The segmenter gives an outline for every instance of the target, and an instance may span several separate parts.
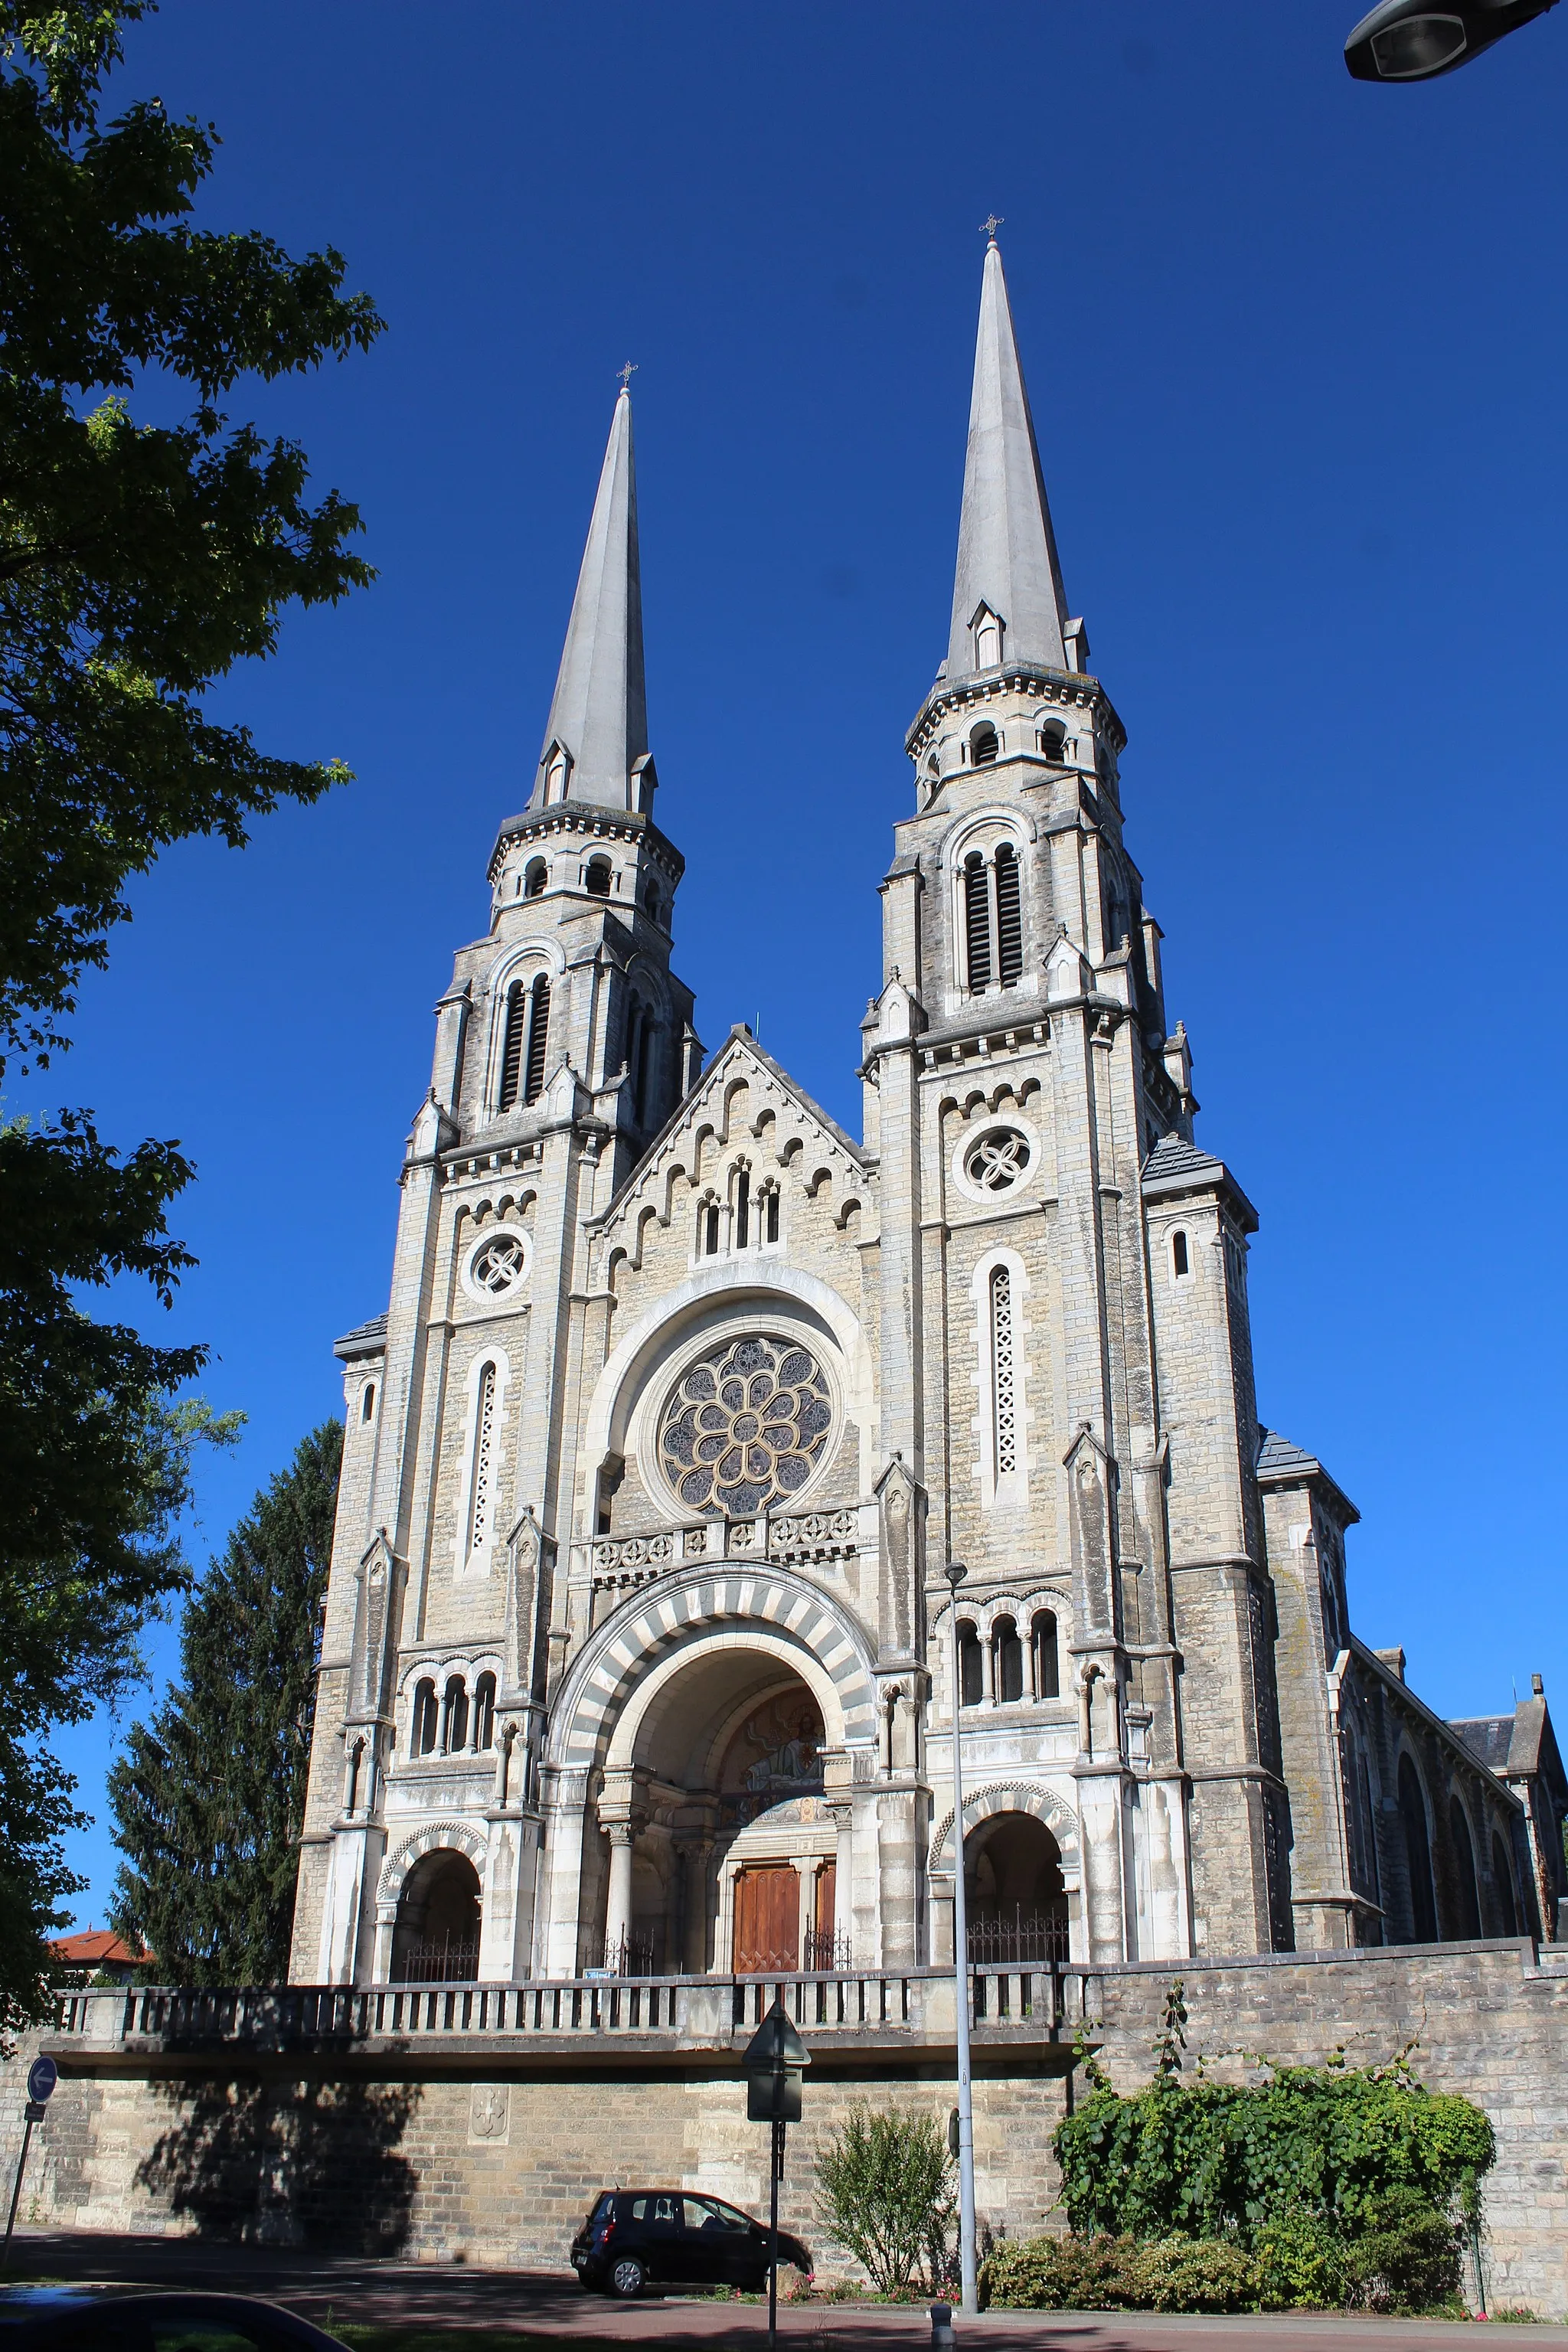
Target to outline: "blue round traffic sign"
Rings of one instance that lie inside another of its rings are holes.
[[[27,2081],[29,2099],[37,2104],[47,2102],[57,2085],[59,2074],[56,2062],[45,2054],[36,2059],[30,2067]]]

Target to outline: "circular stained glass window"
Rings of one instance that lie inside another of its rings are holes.
[[[828,1381],[811,1351],[790,1339],[760,1335],[730,1342],[690,1365],[664,1405],[658,1427],[658,1454],[663,1473],[683,1505],[709,1514],[744,1517],[799,1492],[825,1454],[834,1418]]]

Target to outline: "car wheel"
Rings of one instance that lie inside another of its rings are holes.
[[[623,2256],[613,2263],[609,2275],[610,2291],[616,2298],[632,2299],[640,2294],[646,2283],[646,2270],[640,2260],[628,2256]]]

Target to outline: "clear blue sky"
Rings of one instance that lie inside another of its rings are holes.
[[[1406,1644],[1416,1685],[1443,1712],[1503,1708],[1539,1668],[1564,1713],[1563,1091],[1563,253],[1568,9],[1435,86],[1395,90],[1352,84],[1339,55],[1357,0],[847,5],[474,5],[434,15],[399,0],[173,0],[131,39],[121,86],[216,122],[225,140],[205,217],[342,250],[390,322],[372,355],[230,404],[306,442],[318,478],[362,503],[379,583],[346,608],[289,621],[279,658],[232,679],[221,699],[280,752],[343,757],[359,780],[316,810],[272,819],[244,855],[191,845],[144,884],[46,1096],[89,1105],[117,1139],[178,1136],[200,1169],[179,1224],[199,1256],[171,1327],[216,1349],[208,1394],[250,1416],[243,1447],[203,1475],[199,1557],[340,1396],[331,1340],[385,1303],[401,1141],[428,1083],[433,1008],[457,945],[483,929],[494,826],[527,796],[620,363],[635,361],[650,719],[665,824],[688,857],[676,944],[710,1045],[742,1018],[840,1119],[858,1124],[857,1024],[878,976],[878,884],[911,788],[900,741],[945,643],[984,215],[996,211],[1069,593],[1131,740],[1121,768],[1129,840],[1166,934],[1168,996],[1194,1039],[1202,1142],[1226,1158],[1262,1213],[1250,1282],[1262,1417],[1321,1455],[1364,1513],[1352,1545],[1352,1612],[1365,1639]],[[103,1822],[72,1847],[93,1881],[78,1917],[101,1918],[113,1861]],[[115,1730],[100,1724],[66,1747],[95,1807]]]

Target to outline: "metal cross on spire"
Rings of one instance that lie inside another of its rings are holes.
[[[994,244],[996,240],[995,233],[999,227],[1005,224],[1005,217],[990,215],[984,223],[979,225],[979,233],[985,234],[990,244]]]
[[[621,384],[623,391],[629,391],[629,381],[631,374],[638,371],[638,363],[627,362],[616,372],[617,379]]]

